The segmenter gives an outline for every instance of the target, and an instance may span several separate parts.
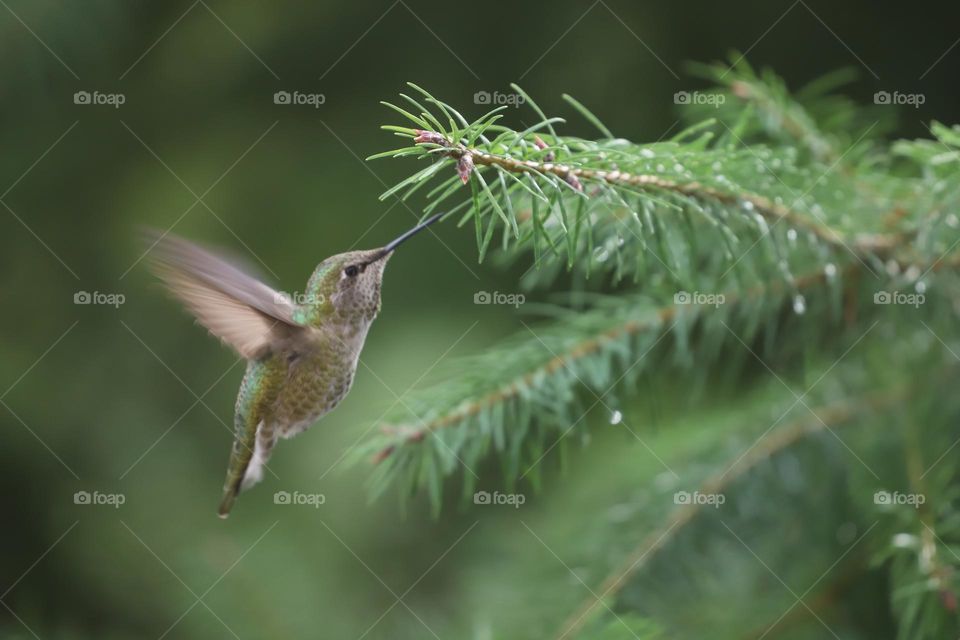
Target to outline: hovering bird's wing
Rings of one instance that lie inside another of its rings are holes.
[[[180,300],[201,324],[247,359],[257,359],[282,349],[306,335],[311,330],[295,322],[292,316],[294,308],[285,296],[259,281],[224,259],[196,245],[176,236],[150,231],[147,236],[153,270],[163,280],[170,292]]]

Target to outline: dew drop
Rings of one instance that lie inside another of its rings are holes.
[[[621,423],[623,417],[621,411],[615,409],[610,416],[610,424],[615,425]]]
[[[645,158],[651,158],[655,157],[655,153],[650,149],[648,148],[644,148],[640,151],[640,155]]]
[[[787,239],[791,244],[795,244],[797,239],[797,235],[798,235],[796,230],[791,228],[787,232]]]
[[[803,315],[806,310],[806,302],[804,296],[799,294],[794,297],[793,304],[793,308],[794,312],[798,315]]]
[[[832,279],[836,276],[837,270],[836,266],[832,263],[828,263],[824,269],[825,274],[828,279]]]
[[[752,201],[748,200],[743,200],[741,203],[742,208],[747,211],[752,211],[754,208],[754,204]]]
[[[899,533],[893,536],[892,542],[895,547],[902,548],[910,548],[915,547],[918,541],[915,535],[905,533]]]
[[[920,294],[925,293],[927,287],[925,282],[921,280],[916,282],[914,286],[916,292]]]

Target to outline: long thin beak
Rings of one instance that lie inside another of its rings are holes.
[[[446,213],[442,212],[436,214],[425,220],[413,228],[407,231],[383,247],[370,262],[374,262],[392,253],[398,246],[430,225],[442,218]]]

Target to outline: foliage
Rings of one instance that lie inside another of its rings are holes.
[[[518,334],[453,367],[438,383],[411,396],[361,452],[374,460],[374,492],[396,485],[403,496],[425,491],[438,512],[444,503],[443,489],[460,476],[465,498],[475,493],[488,460],[498,460],[507,490],[541,485],[552,459],[568,460],[569,443],[591,441],[588,416],[601,412],[664,465],[668,488],[726,497],[721,509],[671,503],[653,486],[638,491],[636,473],[624,477],[642,508],[624,522],[599,525],[591,566],[612,547],[623,555],[600,589],[565,626],[560,637],[634,637],[629,625],[610,622],[619,615],[653,621],[669,635],[820,637],[834,625],[850,637],[870,636],[872,621],[855,623],[857,612],[885,600],[903,638],[939,638],[957,634],[958,512],[956,422],[960,405],[951,392],[958,374],[952,340],[956,309],[960,190],[960,129],[934,123],[931,139],[885,143],[886,123],[831,91],[846,77],[842,73],[813,84],[794,99],[779,78],[738,61],[733,66],[701,67],[697,71],[719,83],[722,109],[666,141],[642,145],[616,137],[599,118],[570,96],[564,98],[598,133],[594,140],[561,134],[562,118],[547,117],[530,96],[514,86],[538,120],[520,131],[505,125],[502,106],[472,120],[418,86],[389,107],[406,122],[384,127],[410,144],[375,156],[424,160],[428,164],[384,193],[382,197],[426,195],[425,212],[444,211],[475,233],[479,254],[530,265],[519,281],[530,297],[561,285],[571,290],[555,304],[527,305],[538,318],[525,321]],[[672,406],[673,423],[690,410],[710,411],[685,437],[703,447],[648,447],[651,425],[622,414],[623,398],[636,395]],[[773,378],[772,391],[742,398],[724,419],[730,391],[754,384],[758,377]],[[886,594],[855,589],[877,570],[889,585]],[[699,613],[683,619],[669,593]],[[776,579],[786,590],[758,589],[758,581]],[[923,496],[923,505],[899,503],[897,496]],[[776,572],[759,561],[777,555]]]

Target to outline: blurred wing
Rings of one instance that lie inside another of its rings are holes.
[[[304,336],[309,330],[293,321],[293,306],[284,296],[215,254],[176,236],[151,231],[147,234],[153,271],[163,280],[170,292],[180,300],[201,324],[247,359],[255,359],[283,349]]]

